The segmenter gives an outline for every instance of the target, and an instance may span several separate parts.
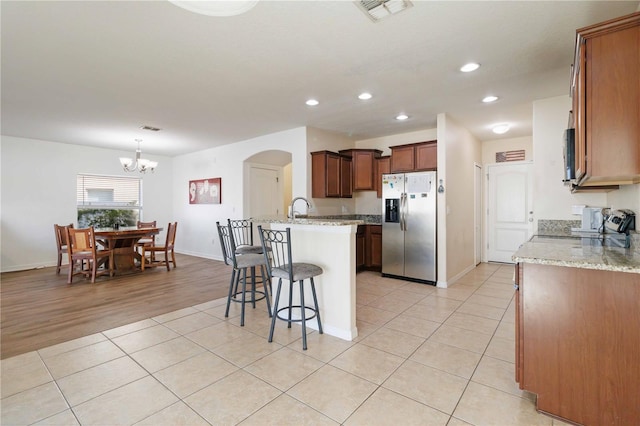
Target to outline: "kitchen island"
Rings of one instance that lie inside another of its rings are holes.
[[[356,302],[355,237],[358,225],[364,224],[364,220],[352,220],[313,218],[290,219],[282,217],[254,218],[254,224],[276,230],[291,228],[292,248],[292,255],[295,262],[306,262],[315,264],[323,268],[323,274],[314,278],[317,292],[323,328],[325,333],[347,340],[353,340],[358,334],[356,324]],[[287,300],[288,294],[287,286],[283,286],[281,300]],[[316,320],[307,321],[307,327],[317,329]]]
[[[516,380],[521,388],[536,394],[538,410],[567,421],[587,425],[611,424],[616,425],[636,424],[640,416],[640,316],[640,242],[636,233],[631,248],[610,247],[592,239],[537,237],[522,245],[512,258],[516,263]]]

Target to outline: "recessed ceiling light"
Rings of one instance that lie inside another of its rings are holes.
[[[370,93],[366,92],[362,93],[357,97],[361,100],[368,100],[372,98],[372,95]]]
[[[505,123],[506,124],[499,124],[492,127],[492,131],[497,134],[503,134],[510,130],[510,125]]]
[[[170,0],[170,2],[177,6],[192,12],[210,16],[235,16],[246,12],[255,6],[258,2],[258,0],[249,0],[241,1],[237,0],[231,1],[204,1],[182,0]]]
[[[319,103],[320,102],[315,99],[310,99],[306,101],[306,105],[311,106],[317,106]]]
[[[396,120],[403,121],[403,120],[407,120],[409,117],[408,115],[404,114],[400,114],[396,116]]]
[[[484,98],[482,100],[483,103],[489,103],[497,101],[499,99],[497,96],[489,95],[491,96],[487,96]]]
[[[477,70],[480,66],[479,64],[475,63],[467,63],[460,68],[460,71],[465,72],[471,72]]]

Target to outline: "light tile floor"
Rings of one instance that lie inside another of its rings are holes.
[[[371,425],[553,425],[565,423],[535,412],[534,395],[519,390],[514,380],[514,340],[513,267],[509,265],[481,264],[448,289],[381,277],[375,273],[365,272],[357,275],[357,315],[358,337],[353,343],[310,330],[307,351],[302,351],[299,326],[289,329],[279,321],[273,344],[267,342],[269,322],[264,302],[246,313],[246,327],[239,327],[239,305],[233,304],[231,317],[225,320],[223,298],[1,361],[1,425],[208,425],[320,424]]]

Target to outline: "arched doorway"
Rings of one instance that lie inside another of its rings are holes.
[[[292,197],[292,156],[290,152],[275,150],[268,150],[253,155],[244,161],[245,181],[243,198],[245,217],[257,217],[279,215],[286,215],[288,206]]]

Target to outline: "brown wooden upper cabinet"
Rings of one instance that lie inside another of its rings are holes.
[[[437,141],[429,141],[420,143],[406,145],[402,145],[390,147],[391,151],[390,173],[403,172],[421,171],[428,170],[437,170]]]
[[[340,156],[336,153],[325,151],[312,152],[312,198],[340,197]]]
[[[352,159],[349,157],[340,155],[340,160],[340,198],[352,198],[353,188],[353,172]]]
[[[576,140],[576,178],[579,186],[592,186],[640,183],[640,177],[640,11],[629,15],[577,30],[577,41],[574,60],[572,84],[573,112]]]
[[[382,175],[390,173],[390,164],[391,156],[383,156],[376,159],[376,179],[375,184],[378,198],[382,198]]]
[[[348,198],[352,197],[351,158],[339,155],[338,153],[327,151],[311,152],[312,158],[312,198]]]
[[[381,156],[382,151],[373,149],[349,149],[349,150],[340,150],[338,154],[348,157],[352,159],[352,168],[353,190],[376,190],[375,171],[375,159]]]

